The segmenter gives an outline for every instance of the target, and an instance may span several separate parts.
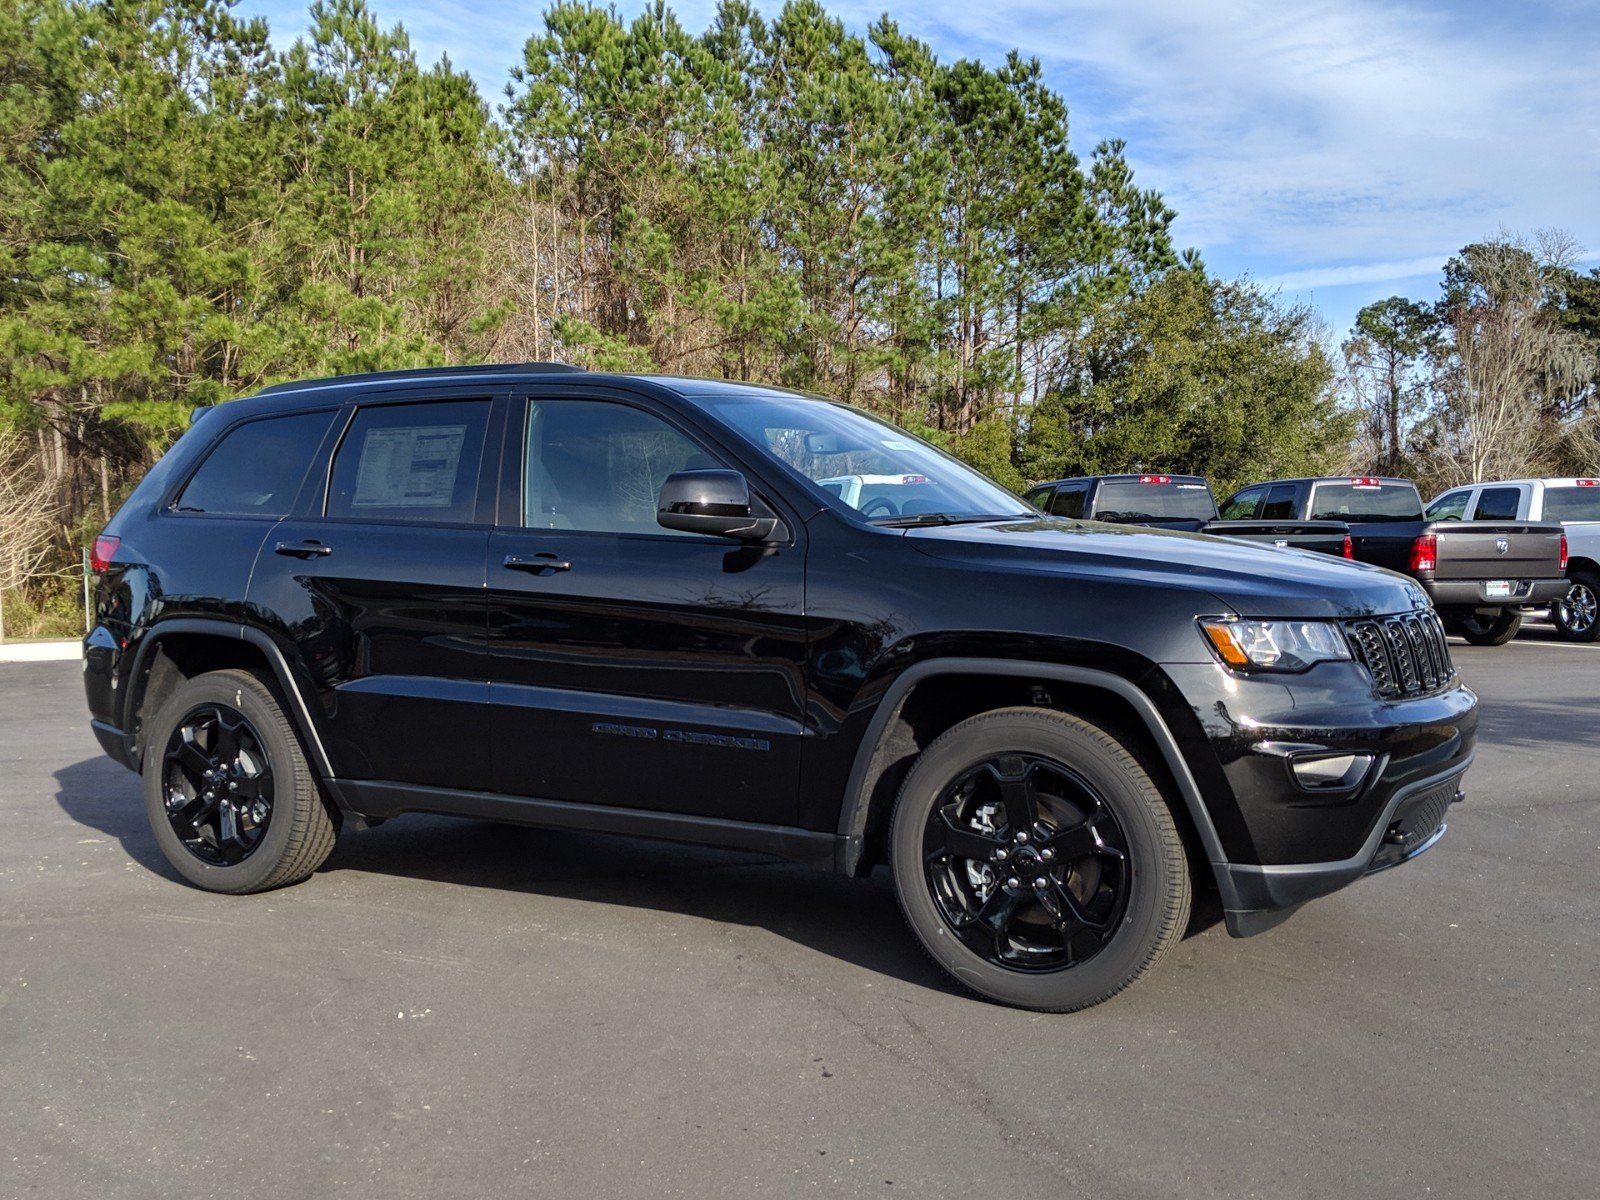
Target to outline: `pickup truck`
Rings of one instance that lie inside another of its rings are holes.
[[[1222,506],[1224,513],[1239,511],[1253,494],[1283,497],[1293,518],[1345,521],[1350,530],[1353,558],[1409,575],[1417,581],[1432,600],[1448,630],[1482,647],[1503,645],[1517,635],[1524,609],[1546,605],[1566,594],[1567,542],[1561,525],[1511,520],[1431,520],[1425,517],[1419,493],[1411,481],[1387,476],[1307,478],[1271,481],[1241,489]]]
[[[1569,555],[1565,572],[1568,583],[1566,594],[1552,603],[1550,613],[1553,624],[1565,639],[1576,642],[1593,642],[1600,634],[1600,619],[1596,618],[1600,595],[1600,478],[1561,477],[1487,482],[1462,486],[1441,494],[1430,503],[1424,515],[1433,521],[1476,520],[1540,521],[1560,523],[1566,533]]]
[[[1295,521],[1271,503],[1259,511],[1219,512],[1208,483],[1199,475],[1123,474],[1062,479],[1036,485],[1025,494],[1028,501],[1050,516],[1098,521],[1239,538],[1285,548],[1319,551],[1347,558],[1352,557],[1349,530],[1341,521]]]

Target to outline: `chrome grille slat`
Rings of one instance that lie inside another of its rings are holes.
[[[1442,689],[1454,679],[1454,672],[1442,623],[1435,612],[1428,610],[1424,612],[1346,622],[1344,627],[1355,658],[1371,673],[1377,694],[1386,700],[1421,695]]]

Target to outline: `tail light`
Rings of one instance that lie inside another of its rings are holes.
[[[113,557],[120,546],[120,537],[102,534],[95,538],[90,557],[90,567],[92,572],[97,574],[102,573],[109,569]]]
[[[1431,533],[1420,535],[1414,540],[1410,557],[1409,568],[1412,573],[1432,572],[1437,569],[1437,536]]]
[[[1569,557],[1567,536],[1563,533],[1560,538],[1559,561],[1559,569],[1563,574],[1566,571]]]
[[[1139,478],[1139,484],[1167,484],[1171,483],[1171,477],[1164,475],[1144,475]]]
[[[1348,534],[1343,537],[1342,552],[1342,556],[1346,559],[1353,560],[1354,558],[1352,537]]]

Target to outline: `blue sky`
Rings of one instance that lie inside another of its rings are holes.
[[[1432,300],[1443,260],[1463,245],[1499,232],[1557,228],[1572,234],[1592,265],[1600,260],[1600,11],[1594,0],[1438,0],[1101,0],[945,0],[890,6],[887,0],[830,0],[828,8],[860,32],[886,8],[905,31],[928,42],[943,59],[999,60],[1013,47],[1041,60],[1051,83],[1069,104],[1075,148],[1085,157],[1099,138],[1123,137],[1141,185],[1159,189],[1180,214],[1174,230],[1180,244],[1197,246],[1216,274],[1247,275],[1317,309],[1338,341],[1363,304],[1395,293]],[[446,54],[495,101],[545,5],[504,0],[368,0],[382,25],[403,24],[425,62]],[[276,42],[287,44],[307,27],[306,5],[295,0],[239,0],[238,13],[268,17]],[[684,0],[671,6],[688,30],[708,26],[715,0]],[[618,3],[629,17],[643,5]],[[757,4],[770,16],[779,3]]]

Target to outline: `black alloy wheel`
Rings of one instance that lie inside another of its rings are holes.
[[[1099,1003],[1118,993],[1150,968],[1183,935],[1191,908],[1187,852],[1166,797],[1128,746],[1111,733],[1076,715],[1042,708],[1009,708],[979,714],[952,727],[925,747],[905,776],[890,822],[889,850],[898,901],[910,928],[929,955],[960,984],[988,1000],[1040,1011],[1070,1012]]]
[[[267,890],[304,879],[315,871],[333,850],[337,832],[335,815],[269,677],[248,670],[228,669],[201,674],[180,684],[146,726],[142,768],[146,809],[156,841],[169,863],[184,879],[209,891],[237,894]]]
[[[928,815],[923,841],[926,881],[942,918],[967,948],[994,965],[1020,971],[1053,971],[1089,960],[1106,946],[1126,906],[1129,866],[1125,833],[1097,790],[1075,770],[1048,757],[1004,753],[984,760],[947,785]]]
[[[182,717],[167,739],[162,769],[167,818],[174,834],[187,851],[206,864],[229,866],[242,862],[259,848],[272,818],[274,793],[272,772],[260,735],[242,713],[223,704],[209,703],[197,706]]]

